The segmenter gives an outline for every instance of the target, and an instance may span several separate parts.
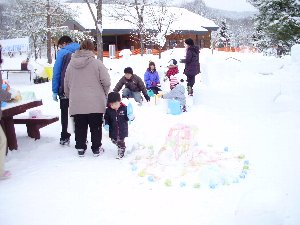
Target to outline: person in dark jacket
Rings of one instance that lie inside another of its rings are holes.
[[[122,94],[122,98],[134,98],[137,103],[142,104],[142,97],[140,92],[142,92],[147,102],[151,101],[149,96],[148,96],[146,88],[141,78],[133,73],[132,67],[128,67],[124,69],[124,74],[125,74],[118,82],[113,90],[115,92],[119,92],[125,84],[125,88],[123,90]]]
[[[104,118],[105,122],[104,121],[105,126],[109,126],[109,136],[114,144],[117,145],[118,149],[118,154],[117,159],[120,159],[124,157],[126,147],[125,142],[125,138],[128,137],[128,123],[129,119],[127,113],[127,106],[122,103],[121,100],[120,94],[117,92],[112,92],[108,94],[107,107]],[[130,119],[133,120],[133,118]]]
[[[150,60],[149,66],[146,71],[144,75],[144,81],[148,90],[152,90],[154,94],[158,94],[159,90],[160,91],[162,90],[158,87],[162,86],[160,85],[160,81],[158,73],[156,70],[155,63],[151,61]]]
[[[180,61],[185,64],[184,74],[187,76],[187,86],[188,94],[191,96],[193,96],[193,86],[195,83],[195,76],[200,73],[199,53],[199,47],[194,45],[194,41],[190,38],[189,38],[185,40],[186,54],[186,58]]]
[[[4,164],[7,147],[7,141],[6,136],[2,128],[1,123],[0,124],[0,180],[3,179],[9,178],[10,174],[10,172],[4,170]],[[2,113],[1,108],[1,101],[9,101],[11,98],[11,93],[10,93],[7,91],[2,89],[2,75],[0,71],[0,86],[1,84],[0,91],[0,122]],[[3,60],[2,61],[1,50],[1,45],[0,48],[0,65],[2,64]]]
[[[69,36],[62,36],[58,41],[58,45],[61,49],[58,51],[56,59],[53,70],[52,88],[53,96],[53,101],[58,101],[58,96],[60,100],[61,118],[61,122],[62,128],[60,140],[60,145],[64,145],[69,143],[71,134],[67,132],[68,126],[68,117],[69,99],[65,96],[64,89],[64,82],[65,72],[67,68],[69,62],[71,58],[71,54],[80,49],[80,44],[73,42]]]

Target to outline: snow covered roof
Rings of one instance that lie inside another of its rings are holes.
[[[168,7],[170,13],[176,14],[174,22],[170,25],[170,30],[175,31],[189,31],[192,33],[205,33],[209,30],[217,30],[218,27],[213,21],[191,12],[183,8],[173,7]],[[132,14],[134,16],[135,12],[133,8],[126,8],[119,5],[113,4],[103,4],[103,19],[102,23],[103,33],[107,33],[107,31],[118,30],[118,34],[125,33],[123,34],[138,28],[135,24],[125,21],[121,19],[116,19],[111,16],[113,14],[124,14],[125,11],[127,15]],[[90,29],[91,30],[95,29],[95,24],[87,4],[85,3],[66,3],[71,9],[76,10],[78,15],[75,18],[76,22],[86,29]],[[147,24],[147,21],[150,21],[150,17],[146,12],[145,16],[144,21],[146,21],[146,29],[153,29],[153,26],[151,24]],[[155,7],[159,10],[159,6],[147,6],[146,5],[145,10],[146,11],[150,10],[150,7],[154,8],[156,11]],[[91,4],[92,10],[96,16],[96,8],[95,4]],[[127,19],[132,21],[132,17],[128,16]]]

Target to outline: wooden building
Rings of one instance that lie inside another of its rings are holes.
[[[171,34],[166,36],[166,42],[163,49],[167,49],[175,47],[183,47],[184,39],[188,38],[192,38],[196,44],[202,48],[209,48],[211,40],[211,32],[217,30],[218,26],[213,21],[182,8],[173,7],[169,7],[169,11],[176,15],[176,18],[170,26]],[[121,5],[109,4],[103,4],[103,29],[102,33],[103,37],[103,51],[109,51],[109,45],[115,45],[117,50],[127,49],[131,49],[131,50],[140,48],[140,44],[137,40],[134,35],[136,28],[133,24],[122,20],[117,20],[110,15],[111,9],[113,7],[118,9]],[[66,21],[64,25],[73,30],[88,31],[95,37],[95,25],[93,19],[86,3],[68,3],[69,7],[77,10],[78,16],[73,20]],[[157,48],[157,45],[149,43],[145,47],[149,49]],[[156,28],[147,23],[146,25],[148,30],[153,30]],[[95,5],[91,4],[94,12],[96,15],[96,10]],[[151,19],[146,16],[145,21],[149,21]],[[146,7],[145,11],[147,11]]]

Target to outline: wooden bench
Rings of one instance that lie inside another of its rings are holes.
[[[59,120],[59,117],[51,116],[43,116],[40,118],[31,118],[25,117],[13,118],[14,124],[26,124],[28,136],[35,139],[35,140],[40,139],[40,133],[39,129],[40,129],[46,126]]]
[[[10,69],[1,69],[0,71],[2,72],[6,72],[7,76],[6,76],[8,80],[8,74],[9,72],[22,73],[29,73],[30,75],[30,82],[32,78],[32,74],[31,70],[24,70]]]

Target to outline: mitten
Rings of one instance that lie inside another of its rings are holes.
[[[57,93],[53,93],[52,97],[54,101],[58,102],[58,94]]]
[[[136,117],[132,114],[129,114],[128,117],[129,121],[133,121],[135,118]]]
[[[144,96],[147,102],[150,102],[150,97],[147,95]]]

